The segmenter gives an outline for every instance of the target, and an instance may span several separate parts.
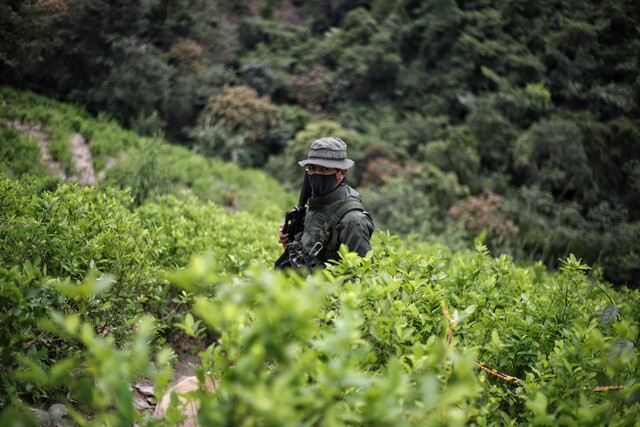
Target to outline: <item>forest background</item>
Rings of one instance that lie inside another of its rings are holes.
[[[637,289],[640,270],[640,72],[640,4],[633,0],[580,1],[564,0],[452,1],[308,0],[287,1],[113,0],[5,0],[0,3],[0,83],[84,107],[103,120],[115,120],[137,133],[162,137],[200,153],[269,172],[294,194],[300,186],[300,173],[294,161],[304,157],[313,136],[331,134],[344,138],[357,167],[348,179],[363,194],[379,228],[420,240],[441,239],[461,248],[479,234],[493,254],[508,253],[519,259],[541,260],[552,267],[570,253],[599,268],[605,280]]]

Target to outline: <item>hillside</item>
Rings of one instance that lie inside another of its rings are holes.
[[[153,140],[154,135],[204,155],[265,171],[288,190],[298,189],[300,180],[292,166],[313,139],[330,133],[344,138],[356,163],[348,179],[363,193],[378,225],[398,235],[428,241],[441,240],[469,250],[479,235],[494,257],[503,254],[556,269],[570,253],[600,270],[605,279],[618,286],[640,287],[640,62],[640,8],[635,0],[547,0],[543,2],[458,0],[241,0],[177,1],[13,0],[0,3],[0,85],[79,105],[104,122],[113,122]],[[173,177],[219,203],[244,208],[234,189],[218,188],[199,176]],[[100,172],[117,152],[99,151],[112,149],[72,123],[65,133],[79,133],[94,146]],[[142,182],[133,188],[136,199],[148,190]],[[64,174],[70,159],[59,158]]]
[[[282,213],[296,199],[265,173],[206,158],[157,138],[141,137],[103,118],[93,119],[84,110],[4,88],[2,94],[2,165],[0,181],[0,327],[0,425],[36,425],[51,419],[74,425],[175,425],[181,416],[174,410],[162,421],[152,420],[151,411],[186,359],[200,378],[210,374],[221,383],[215,393],[195,393],[202,403],[198,416],[202,425],[518,425],[633,425],[640,415],[638,335],[640,330],[640,293],[614,286],[573,255],[562,259],[557,272],[540,263],[521,264],[508,255],[493,256],[479,239],[474,250],[464,252],[431,242],[404,238],[377,230],[371,251],[364,259],[344,252],[342,261],[310,276],[272,270],[271,264],[280,252],[275,232]],[[90,150],[96,186],[82,186],[51,175],[41,162],[43,142],[65,176],[75,180],[79,172],[72,152],[74,135],[81,135]],[[154,389],[146,407],[137,398],[136,384],[147,384]]]
[[[18,178],[25,174],[33,174],[64,182],[77,182],[83,185],[130,187],[135,206],[140,204],[148,198],[163,194],[192,195],[203,201],[212,201],[231,210],[242,210],[273,220],[294,203],[296,197],[286,193],[275,180],[262,171],[241,168],[234,164],[214,158],[206,158],[186,148],[169,144],[160,137],[144,137],[124,129],[112,120],[103,117],[93,118],[84,110],[29,93],[16,91],[9,88],[0,88],[0,119],[3,123],[0,172],[11,177]]]

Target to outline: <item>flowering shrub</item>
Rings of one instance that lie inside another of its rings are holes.
[[[225,86],[220,94],[212,96],[205,107],[204,122],[205,127],[220,121],[228,131],[234,133],[243,133],[250,139],[258,140],[266,137],[268,131],[277,125],[279,118],[279,108],[266,97],[260,97],[255,89],[243,85],[238,86]]]
[[[448,212],[454,221],[464,226],[464,228],[477,235],[485,229],[489,236],[494,237],[501,241],[518,233],[518,228],[511,219],[506,219],[501,210],[503,203],[502,197],[490,191],[486,191],[484,194],[477,196],[471,196],[467,200],[458,202],[451,207]]]
[[[312,110],[321,111],[324,105],[329,101],[333,82],[325,67],[321,66],[315,66],[307,74],[295,76],[293,80],[292,89],[293,95],[298,103]]]

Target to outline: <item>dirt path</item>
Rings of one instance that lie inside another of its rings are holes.
[[[91,152],[89,146],[86,142],[85,138],[79,133],[73,133],[70,138],[72,158],[77,174],[75,181],[84,186],[91,186],[95,185],[97,181],[93,166],[93,161]]]

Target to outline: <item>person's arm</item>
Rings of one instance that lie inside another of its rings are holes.
[[[364,257],[371,248],[370,239],[374,229],[373,221],[369,215],[360,211],[350,211],[336,226],[334,235],[337,239],[338,246],[343,243],[348,247],[350,251],[355,252]]]

